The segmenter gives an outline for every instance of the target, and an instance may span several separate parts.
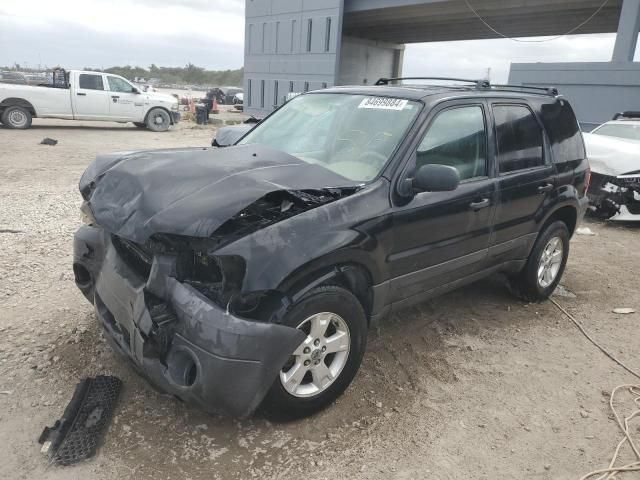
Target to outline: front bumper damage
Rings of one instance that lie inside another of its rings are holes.
[[[616,176],[601,174],[597,172],[592,172],[591,183],[589,190],[590,209],[600,218],[621,221],[640,221],[640,175],[636,173]]]
[[[110,342],[114,349],[130,359],[138,371],[159,388],[208,412],[243,417],[252,413],[260,403],[289,356],[306,336],[302,331],[282,325],[243,319],[224,310],[192,287],[175,279],[175,256],[154,254],[149,275],[145,278],[122,258],[112,243],[110,234],[98,227],[82,226],[74,236],[74,270],[77,286],[92,304]]]

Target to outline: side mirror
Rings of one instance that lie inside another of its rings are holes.
[[[141,93],[139,89],[135,87],[133,87],[132,93],[136,94],[140,94]]]
[[[455,190],[458,186],[460,182],[459,171],[455,168],[450,166],[438,164],[428,164],[420,167],[415,173],[414,177],[410,179],[412,192],[428,192],[451,191]]]

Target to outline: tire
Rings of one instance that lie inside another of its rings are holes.
[[[133,122],[134,126],[135,126],[139,128],[147,128],[147,127],[146,123],[138,122]]]
[[[561,221],[555,221],[547,226],[538,236],[524,268],[515,276],[510,278],[510,285],[512,293],[525,301],[536,302],[547,299],[553,292],[560,281],[568,259],[570,234],[565,223]],[[558,246],[562,248],[558,255]]]
[[[163,132],[169,129],[171,123],[171,119],[169,113],[165,110],[161,108],[152,108],[147,115],[146,123],[146,127],[150,130],[157,132]]]
[[[305,330],[308,334],[307,338],[285,364],[268,392],[262,404],[262,410],[269,416],[277,420],[290,420],[308,416],[326,407],[341,395],[351,382],[359,369],[366,346],[367,324],[364,309],[356,297],[347,290],[336,286],[322,286],[313,289],[297,302],[285,317],[283,324]],[[318,343],[314,344],[314,339],[309,328],[312,324],[319,325],[323,323],[327,325],[325,334],[316,336]],[[290,387],[285,387],[286,379],[296,372],[307,372],[298,376],[300,380],[297,385],[289,382]],[[319,376],[330,372],[333,378]],[[334,336],[332,343],[324,341]],[[337,352],[330,352],[334,347]],[[317,382],[322,386],[319,390]],[[304,367],[306,361],[309,367]]]
[[[31,127],[32,121],[32,114],[28,110],[23,107],[17,106],[9,106],[3,111],[1,118],[2,123],[9,128],[16,129],[27,129]]]

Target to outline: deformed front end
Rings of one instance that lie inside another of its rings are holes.
[[[86,224],[76,232],[74,240],[74,271],[77,286],[90,301],[114,348],[131,359],[140,372],[162,389],[209,412],[221,412],[240,417],[249,415],[260,403],[284,364],[305,338],[303,331],[279,323],[291,302],[275,280],[260,290],[245,288],[250,264],[263,263],[270,250],[288,240],[276,236],[249,253],[231,248],[233,243],[294,217],[353,194],[359,187],[355,182],[341,187],[326,187],[344,182],[343,178],[323,168],[307,164],[283,152],[257,145],[222,149],[193,149],[119,153],[98,157],[85,172],[79,186],[84,202],[81,208]]]
[[[626,140],[614,137],[589,133],[583,134],[591,168],[591,180],[589,190],[589,197],[590,207],[596,216],[605,219],[624,221],[640,221],[640,141]]]
[[[290,327],[236,316],[209,297],[217,298],[219,303],[226,298],[229,279],[238,274],[234,269],[242,268],[232,259],[223,259],[218,281],[205,283],[197,279],[199,269],[215,270],[204,261],[190,267],[184,257],[189,250],[174,253],[170,248],[151,250],[152,241],[142,245],[108,233],[100,227],[84,226],[76,233],[74,241],[74,270],[78,287],[91,302],[112,346],[131,360],[140,372],[161,389],[210,412],[221,412],[240,417],[249,415],[260,403],[278,372],[290,354],[305,338],[302,332]]]

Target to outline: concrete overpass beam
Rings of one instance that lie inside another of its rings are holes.
[[[640,0],[624,0],[621,11],[618,29],[612,59],[613,62],[629,62],[633,61],[637,43],[638,35],[640,31]]]

